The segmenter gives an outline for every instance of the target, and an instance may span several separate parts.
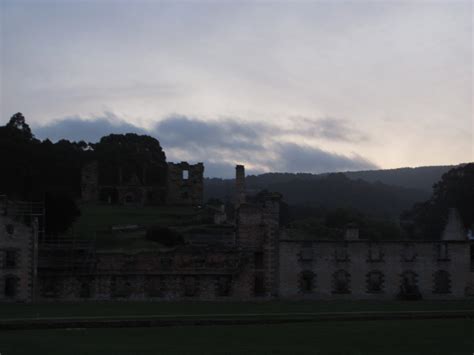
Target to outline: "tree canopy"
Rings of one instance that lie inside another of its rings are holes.
[[[441,180],[433,186],[433,193],[430,199],[422,203],[417,204],[411,209],[402,215],[402,220],[406,231],[411,237],[424,239],[439,238],[447,222],[448,214],[450,208],[456,208],[460,215],[463,224],[466,229],[473,227],[474,221],[474,163],[468,163],[452,169],[443,175]]]
[[[16,113],[5,126],[0,126],[0,158],[4,167],[0,176],[0,194],[7,194],[10,199],[44,202],[48,211],[46,228],[47,234],[57,235],[67,230],[79,213],[78,209],[74,201],[80,197],[81,191],[81,171],[85,164],[97,160],[106,178],[112,172],[113,179],[117,179],[118,165],[123,171],[124,179],[134,174],[141,179],[163,183],[166,172],[166,158],[158,140],[152,137],[133,134],[118,135],[114,134],[104,137],[98,143],[74,142],[63,140],[54,143],[47,139],[42,141],[35,138],[22,113]]]

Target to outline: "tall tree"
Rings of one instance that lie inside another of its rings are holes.
[[[433,193],[431,197],[428,201],[415,205],[412,209],[402,214],[402,220],[407,233],[416,238],[440,238],[442,232],[446,224],[450,208],[456,208],[460,215],[465,228],[471,228],[474,223],[474,162],[468,164],[464,164],[452,169],[443,175],[441,180],[433,186]]]

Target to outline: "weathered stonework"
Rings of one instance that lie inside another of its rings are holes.
[[[238,207],[242,204],[246,202],[246,196],[245,175],[245,167],[242,165],[236,165],[235,191],[236,196],[235,197],[235,203],[236,207]]]
[[[355,240],[338,242],[321,240],[302,241],[284,239],[280,240],[280,298],[300,299],[392,299],[416,296],[426,299],[466,298],[466,290],[470,276],[469,241],[423,241],[417,242],[395,241],[384,241],[375,244],[364,240]],[[403,295],[404,275],[413,273],[416,288],[420,295]],[[336,286],[337,273],[343,271],[347,277],[347,292],[341,292]],[[314,278],[312,284],[305,288],[301,283],[301,276],[311,272]],[[439,278],[440,272],[444,273],[446,280]],[[340,250],[344,250],[346,257],[342,258]],[[371,280],[376,284],[371,284]]]
[[[135,254],[119,253],[99,253],[95,256],[94,269],[89,271],[83,269],[71,270],[45,270],[42,274],[40,297],[43,301],[59,299],[68,300],[92,299],[97,300],[148,300],[153,299],[162,300],[199,298],[208,300],[229,298],[231,295],[233,278],[240,272],[242,259],[240,251],[235,249],[219,250],[200,249],[184,247],[166,252],[143,252]]]
[[[264,192],[253,196],[248,196],[237,205],[235,225],[227,225],[221,235],[199,235],[188,240],[188,244],[160,251],[118,252],[97,251],[91,244],[76,241],[62,245],[43,243],[39,249],[37,301],[124,300],[267,300],[271,299],[320,300],[366,299],[370,300],[417,299],[455,299],[474,297],[474,242],[468,240],[459,227],[454,212],[441,241],[385,241],[373,242],[361,239],[356,226],[350,226],[343,241],[325,240],[316,235],[311,239],[298,240],[279,225],[281,194]],[[10,264],[5,261],[15,255],[15,268],[0,268],[0,301],[29,301],[33,299],[35,280],[36,231],[6,214],[0,218],[0,266]],[[168,184],[170,204],[192,205],[202,203],[202,164],[192,165],[181,163],[171,164]],[[8,288],[15,287],[14,297],[6,296],[6,278],[10,279]],[[240,192],[245,196],[245,182]],[[241,174],[243,169],[236,169],[237,174]],[[15,253],[6,255],[10,249]],[[184,178],[183,171],[188,171]]]
[[[188,205],[193,206],[202,205],[203,201],[203,179],[204,167],[203,163],[199,163],[192,165],[186,162],[179,163],[168,163],[167,184],[167,205]]]
[[[36,265],[38,234],[38,225],[37,220],[29,216],[13,214],[9,210],[5,205],[0,205],[0,302],[31,302],[34,297],[34,292],[36,280]]]
[[[123,176],[122,169],[120,166],[116,174],[118,180],[114,183],[100,183],[99,168],[98,162],[94,161],[84,166],[81,177],[81,191],[82,201],[86,202],[141,206],[148,205],[182,205],[197,206],[203,204],[203,179],[204,165],[200,163],[192,165],[186,162],[176,163],[168,163],[166,173],[166,177],[163,182],[159,179],[147,179],[147,170],[145,166],[140,174],[133,174],[126,179]]]
[[[99,191],[98,168],[98,161],[94,161],[85,165],[82,170],[81,179],[81,197],[84,202],[97,202],[99,198]]]

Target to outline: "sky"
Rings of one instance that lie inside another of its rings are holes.
[[[205,176],[231,177],[234,164],[245,164],[249,173],[276,172],[324,172],[455,164],[474,161],[473,82],[473,1],[354,1],[158,1],[66,0],[48,1],[0,0],[0,124],[5,124],[14,113],[22,112],[38,138],[96,141],[105,134],[132,132],[151,135],[160,140],[169,161],[205,162]]]

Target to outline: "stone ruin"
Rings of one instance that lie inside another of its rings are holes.
[[[81,191],[82,201],[86,202],[141,206],[148,205],[170,205],[193,206],[203,205],[203,177],[204,167],[203,163],[191,164],[186,162],[176,163],[168,163],[166,167],[166,179],[154,178],[147,178],[147,167],[144,166],[140,175],[136,173],[129,175],[127,179],[123,177],[122,167],[119,167],[117,174],[118,178],[116,182],[109,182],[105,183],[101,182],[99,162],[93,161],[83,167],[81,177]]]

